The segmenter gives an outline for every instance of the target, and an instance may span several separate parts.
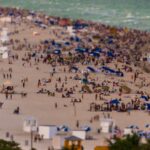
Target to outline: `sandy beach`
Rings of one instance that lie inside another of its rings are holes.
[[[146,32],[124,28],[116,29],[116,28],[90,22],[86,22],[82,20],[75,22],[78,24],[72,33],[69,32],[68,27],[73,25],[69,19],[54,18],[41,15],[32,14],[27,11],[20,10],[21,13],[15,13],[18,11],[13,9],[13,14],[10,15],[8,10],[0,8],[0,12],[4,14],[1,18],[10,17],[12,22],[6,21],[1,21],[0,25],[0,29],[7,28],[9,40],[8,43],[1,43],[1,47],[6,45],[10,51],[7,59],[0,58],[0,103],[2,103],[0,110],[0,138],[6,139],[6,131],[13,135],[14,140],[20,143],[23,150],[29,150],[31,146],[25,146],[25,140],[30,140],[30,134],[23,132],[23,121],[28,117],[33,117],[37,119],[39,125],[67,125],[70,129],[74,130],[86,125],[91,127],[91,131],[87,133],[95,139],[83,141],[84,150],[91,150],[98,145],[107,145],[105,138],[109,138],[111,134],[98,133],[97,130],[100,129],[100,118],[112,118],[120,131],[131,125],[137,125],[140,130],[145,130],[145,125],[150,123],[150,109],[148,104],[150,104],[150,92],[149,88],[150,84],[149,69],[150,66],[148,60],[150,48],[150,34]],[[33,144],[37,150],[48,150],[52,145],[51,140],[42,140]],[[111,103],[111,100],[117,100],[117,103]],[[14,87],[11,90],[6,87]],[[79,127],[77,127],[77,120],[79,123]],[[105,65],[109,68],[104,68]],[[114,72],[111,69],[118,71]]]

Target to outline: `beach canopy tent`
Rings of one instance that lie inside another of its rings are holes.
[[[94,73],[98,72],[92,67],[89,66],[85,69],[87,69],[87,71]]]
[[[57,49],[59,50],[55,50],[54,49],[53,54],[60,55],[61,54],[61,50]]]
[[[149,101],[149,97],[147,96],[142,95],[140,98],[146,101]]]
[[[111,73],[115,74],[115,70],[112,69],[108,67],[104,66],[99,69],[102,70],[106,72],[107,73]]]
[[[120,104],[120,101],[118,99],[114,99],[109,102],[111,105],[116,105]]]
[[[118,76],[123,77],[124,76],[123,72],[119,71],[116,71],[108,67],[104,66],[99,69],[102,70],[106,72],[107,73],[114,74]]]

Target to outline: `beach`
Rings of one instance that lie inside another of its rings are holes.
[[[85,150],[90,150],[99,145],[107,145],[105,138],[111,138],[111,134],[98,133],[97,130],[100,129],[100,118],[112,118],[122,134],[123,129],[131,125],[137,125],[140,130],[145,130],[145,124],[150,123],[150,101],[149,88],[150,84],[149,71],[150,34],[149,32],[125,28],[118,28],[94,22],[81,20],[73,20],[65,18],[54,17],[29,11],[9,8],[0,8],[1,18],[0,29],[7,28],[9,40],[1,44],[1,46],[7,46],[9,50],[9,55],[7,59],[1,58],[0,67],[0,85],[1,89],[0,100],[2,104],[0,111],[0,137],[6,139],[6,132],[10,133],[15,141],[19,142],[24,150],[30,149],[30,146],[25,146],[25,140],[30,140],[30,134],[23,132],[23,121],[29,117],[33,117],[37,119],[39,125],[57,125],[55,126],[65,125],[74,130],[79,129],[83,126],[90,126],[92,130],[88,133],[94,140],[84,140],[83,143]],[[43,140],[34,143],[34,147],[38,150],[48,150],[52,145],[51,140]],[[79,121],[79,126],[76,125]]]

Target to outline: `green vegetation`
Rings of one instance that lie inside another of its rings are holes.
[[[147,140],[147,143],[144,144],[140,142],[141,140],[140,136],[139,138],[136,134],[132,135],[129,135],[122,139],[118,138],[115,138],[113,142],[109,140],[108,140],[110,148],[110,150],[150,150],[150,140]]]
[[[19,144],[13,141],[7,141],[0,139],[0,150],[21,150],[21,147],[20,149]]]

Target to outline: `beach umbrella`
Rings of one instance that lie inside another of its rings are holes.
[[[70,42],[65,42],[64,44],[67,46],[71,45],[70,44]]]
[[[138,131],[137,134],[137,135],[141,137],[145,137],[146,133],[147,132],[142,131]]]
[[[118,99],[114,99],[112,100],[108,103],[113,104],[117,105],[121,103],[120,102]]]
[[[99,52],[92,52],[91,51],[90,56],[96,57],[100,57],[100,56]]]
[[[91,51],[96,52],[100,52],[98,53],[102,52],[102,49],[97,47]]]
[[[131,125],[129,126],[127,127],[129,128],[134,129],[138,129],[140,128],[136,125]]]
[[[110,51],[108,51],[107,54],[108,57],[115,57],[114,53]]]
[[[75,49],[76,52],[83,53],[88,52],[88,49],[86,48],[81,48],[79,47]]]
[[[69,131],[69,127],[65,125],[62,125],[58,127],[57,128],[58,131],[62,131],[66,132]]]
[[[61,54],[61,50],[54,50],[53,53],[57,55],[60,55]]]
[[[145,127],[146,128],[150,128],[150,124],[146,124]]]
[[[82,130],[87,132],[91,131],[91,127],[89,126],[84,126],[80,128],[82,129]]]

